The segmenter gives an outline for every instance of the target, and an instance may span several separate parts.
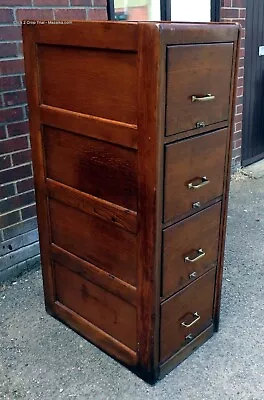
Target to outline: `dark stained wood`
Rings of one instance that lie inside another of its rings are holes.
[[[134,286],[137,286],[136,267],[136,236],[133,234],[100,219],[59,202],[51,198],[49,204],[50,218],[52,222],[51,231],[52,229],[52,242],[63,249],[89,262],[122,280]]]
[[[232,75],[232,83],[231,92],[233,93],[232,100],[230,105],[229,122],[229,128],[226,152],[225,177],[222,212],[220,226],[220,239],[218,261],[218,265],[216,277],[215,299],[214,304],[214,325],[215,331],[218,331],[219,326],[221,299],[222,284],[224,261],[225,242],[226,236],[227,218],[228,206],[231,171],[232,150],[233,146],[233,130],[232,130],[234,122],[235,114],[236,96],[239,59],[240,44],[241,38],[241,31],[239,30],[238,34],[238,38],[236,43],[234,47],[233,62]]]
[[[227,129],[223,129],[215,132],[171,144],[166,146],[165,165],[165,183],[164,206],[164,222],[168,221],[193,209],[193,204],[199,202],[202,204],[221,195],[223,191],[226,143],[227,137]],[[208,179],[209,183],[198,189],[189,189],[188,184],[200,185],[204,176]],[[199,208],[194,209],[199,211]]]
[[[137,363],[137,353],[125,345],[91,323],[86,320],[76,313],[65,306],[56,301],[54,305],[55,317],[76,331],[81,335],[102,349],[113,357],[129,366],[134,367]]]
[[[221,203],[217,204],[198,213],[172,226],[164,231],[163,238],[164,247],[163,250],[163,280],[163,289],[162,296],[167,297],[193,281],[216,264],[218,256],[218,248],[220,223]],[[198,249],[202,249],[205,255],[195,262],[186,262],[184,258],[189,257],[191,260],[199,256]]]
[[[213,315],[213,307],[215,276],[215,269],[212,269],[203,276],[164,302],[161,306],[161,322],[160,353],[160,360],[163,362],[182,347],[188,343],[187,337],[191,334],[194,338],[198,335],[212,323]],[[193,325],[189,328],[181,325],[183,322],[188,325],[192,323],[197,317],[192,314],[197,313],[201,318]]]
[[[125,147],[137,149],[138,137],[137,126],[120,122],[79,113],[45,105],[40,105],[40,116],[42,124],[80,134],[93,138],[116,144]]]
[[[199,121],[207,126],[222,121],[228,120],[230,91],[232,66],[233,43],[225,43],[223,44],[213,44],[169,46],[167,50],[168,55],[167,88],[166,132],[166,136],[189,130],[193,130],[194,135],[196,132],[196,125]],[[209,94],[216,96],[214,100],[202,102],[192,101],[192,96],[203,97]]]
[[[65,131],[45,126],[43,130],[43,137],[47,169],[47,177],[91,195],[119,205],[132,210],[137,210],[137,160],[135,151],[116,146],[112,144],[88,138]]]
[[[50,24],[40,25],[36,25],[33,27],[35,40],[38,43],[53,45],[63,45],[90,48],[105,49],[129,51],[137,51],[138,47],[138,28],[137,23],[127,21],[125,25],[109,22],[89,21],[89,24],[82,21],[74,21],[74,23],[61,25],[59,24],[54,25]]]
[[[47,192],[48,196],[77,209],[107,221],[117,226],[134,233],[137,233],[137,214],[132,211],[88,194],[79,191],[73,188],[47,178]]]
[[[137,124],[136,89],[137,55],[134,53],[105,50],[87,49],[80,47],[54,46],[38,45],[39,70],[41,85],[41,98],[42,104],[72,111],[104,118],[133,124]]]
[[[48,210],[47,199],[45,193],[45,163],[43,151],[43,146],[41,132],[39,107],[39,84],[37,66],[36,62],[37,58],[34,30],[33,26],[22,25],[23,29],[25,68],[26,75],[27,95],[29,106],[29,113],[30,135],[34,176],[34,180],[36,200],[40,246],[42,273],[44,287],[45,301],[46,308],[50,313],[53,308],[55,297],[53,273],[51,263],[49,252],[50,234],[50,228]]]
[[[54,268],[56,292],[56,297],[59,302],[96,326],[100,329],[104,331],[123,343],[133,350],[137,349],[136,326],[136,308],[107,291],[84,279],[63,266],[54,262]]]
[[[105,289],[120,298],[135,306],[137,305],[136,288],[119,279],[108,273],[98,268],[92,264],[79,258],[68,252],[53,244],[51,246],[51,256],[53,260],[69,269],[78,274],[85,279],[90,281],[95,284]]]
[[[27,86],[30,108],[32,148],[37,195],[45,294],[48,312],[71,327],[125,365],[148,382],[154,383],[209,338],[218,327],[231,153],[231,130],[235,91],[234,79],[238,52],[237,40],[239,27],[233,24],[201,24],[141,22],[137,23],[76,22],[56,26],[47,24],[24,27]],[[219,105],[195,114],[183,106],[190,89],[201,90],[201,94],[214,87],[218,90]],[[194,256],[202,245],[207,254],[196,264],[198,276],[191,284],[187,277],[192,270],[181,261],[183,256]],[[167,129],[178,120],[183,131],[166,136],[166,105],[174,107],[167,119]],[[193,130],[190,126],[201,114],[209,125]],[[201,312],[201,319],[191,327],[184,328],[180,322],[192,323],[195,312]],[[188,183],[199,184],[205,177],[211,182],[198,189],[188,189]],[[177,66],[180,62],[186,64],[184,75]],[[193,71],[194,79],[187,64],[198,66]],[[172,88],[178,92],[170,98],[169,92]],[[167,48],[174,53],[167,60]],[[200,207],[193,209],[193,202],[200,202]],[[231,103],[229,92],[234,96]],[[168,85],[168,71],[171,80]]]

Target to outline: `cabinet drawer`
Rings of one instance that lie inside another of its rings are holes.
[[[166,136],[185,131],[197,129],[197,123],[201,123],[207,126],[219,122],[228,120],[230,95],[233,48],[233,43],[224,43],[220,44],[182,45],[168,47],[167,58],[167,98],[166,121]],[[208,96],[209,94],[215,98]]]
[[[174,296],[166,301],[161,306],[161,332],[160,355],[160,362],[164,361],[178,351],[182,347],[189,343],[194,338],[198,335],[212,323],[214,293],[215,277],[215,268],[207,273]]]
[[[163,234],[164,251],[163,252],[163,296],[167,297],[197,278],[212,267],[217,261],[220,222],[221,202],[209,208],[200,212],[166,229]]]
[[[198,210],[200,206],[222,194],[223,186],[227,133],[227,129],[222,129],[212,133],[170,144],[165,147],[165,177],[164,200],[164,221],[166,222],[178,217],[195,209]]]

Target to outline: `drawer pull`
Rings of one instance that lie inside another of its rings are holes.
[[[183,326],[187,328],[191,327],[192,326],[199,321],[201,317],[198,313],[199,312],[195,312],[194,314],[193,312],[193,316],[196,318],[189,324],[188,324],[183,321],[181,324]]]
[[[197,184],[191,183],[193,182],[188,183],[188,188],[191,189],[198,189],[206,185],[210,182],[206,177],[207,176],[205,176],[201,178],[201,183]]]
[[[197,277],[197,272],[194,272],[189,275],[189,279],[193,279]]]
[[[195,126],[197,129],[202,128],[204,128],[206,126],[205,122],[201,121],[197,121],[199,122],[196,122]]]
[[[194,258],[190,258],[189,256],[186,256],[184,259],[185,262],[189,262],[193,263],[197,261],[203,257],[204,257],[206,253],[200,248],[199,250],[198,248],[198,256]]]
[[[215,99],[215,96],[210,94],[208,94],[206,95],[201,97],[194,95],[192,97],[192,102],[199,101],[197,102],[202,102],[211,101]]]

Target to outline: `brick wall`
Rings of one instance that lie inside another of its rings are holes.
[[[31,155],[29,135],[27,101],[25,88],[21,30],[21,23],[23,19],[55,20],[76,19],[74,20],[106,19],[106,0],[0,0],[0,282],[15,277],[26,269],[39,265],[39,252],[34,189],[32,176]]]
[[[221,0],[221,21],[231,21],[240,23],[242,27],[242,31],[241,44],[239,66],[238,83],[236,104],[236,108],[234,130],[233,154],[232,165],[232,169],[235,170],[241,166],[241,155],[242,133],[243,98],[244,69],[245,43],[245,30],[246,8],[246,0]]]

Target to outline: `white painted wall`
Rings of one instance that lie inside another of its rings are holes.
[[[211,0],[171,0],[171,21],[196,22],[207,22],[211,20]]]

